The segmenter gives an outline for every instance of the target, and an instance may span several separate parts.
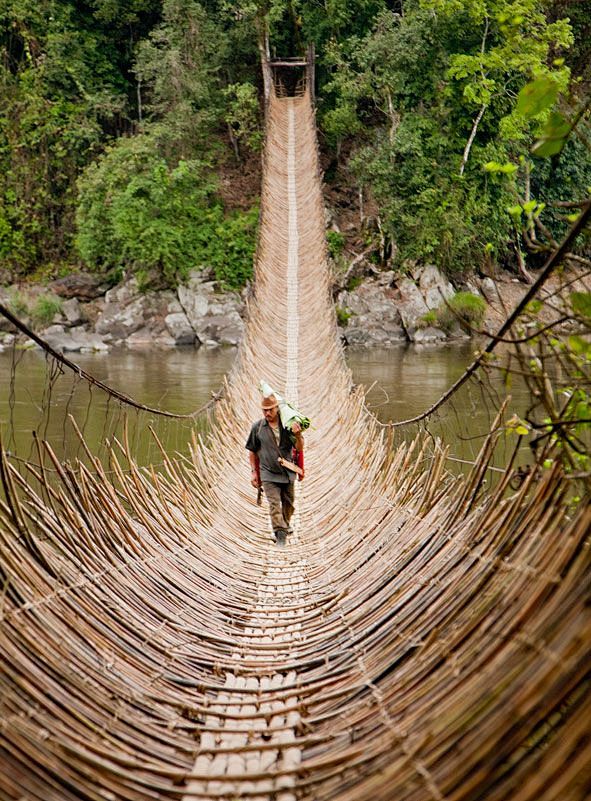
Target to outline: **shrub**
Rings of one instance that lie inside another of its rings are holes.
[[[226,114],[226,122],[230,126],[237,141],[245,143],[250,150],[257,152],[261,149],[263,136],[261,128],[260,109],[256,87],[250,83],[235,83],[228,86],[223,93],[228,103],[228,108]]]
[[[351,316],[352,312],[348,309],[340,306],[336,306],[335,309],[338,327],[346,327]]]
[[[462,327],[469,329],[478,328],[483,321],[486,309],[486,303],[482,297],[466,291],[457,293],[446,303],[440,305],[436,311],[438,324],[443,329],[448,331],[451,330],[455,323],[459,323]]]
[[[335,259],[342,253],[345,243],[345,238],[343,234],[339,232],[331,230],[327,230],[326,235],[327,243],[330,256]]]
[[[62,303],[61,299],[54,295],[40,295],[37,299],[31,315],[37,323],[46,325],[52,322],[55,315],[61,313],[62,309]]]
[[[439,324],[438,319],[438,313],[436,309],[431,309],[426,313],[419,318],[418,323],[421,328],[425,327],[436,326]]]
[[[10,295],[7,305],[9,309],[15,316],[20,317],[29,316],[29,309],[27,301],[23,294],[18,291],[13,291]]]
[[[360,286],[363,282],[363,277],[358,275],[359,276],[352,276],[347,283],[346,287],[347,291],[352,292]]]
[[[121,140],[96,163],[88,168],[79,182],[78,226],[77,245],[83,260],[93,270],[103,272],[119,268],[135,274],[143,284],[150,275],[157,275],[165,284],[174,286],[196,268],[212,267],[217,278],[225,288],[238,289],[251,277],[259,208],[226,215],[219,197],[215,193],[215,180],[204,163],[195,160],[178,162],[171,166],[158,152],[157,142],[148,135],[142,134],[131,139]]]
[[[220,284],[222,289],[239,290],[252,276],[253,259],[255,247],[259,215],[258,205],[247,211],[237,211],[225,217],[219,206],[219,220],[212,234],[207,250],[207,262],[213,268],[216,279]]]

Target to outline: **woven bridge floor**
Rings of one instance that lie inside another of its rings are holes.
[[[495,436],[491,434],[472,473],[460,481],[445,472],[445,447],[425,438],[394,447],[366,410],[344,364],[330,294],[314,116],[308,97],[272,98],[268,109],[260,239],[246,335],[217,413],[217,427],[206,443],[195,437],[191,461],[166,457],[161,472],[138,470],[124,441],[112,454],[111,469],[59,466],[62,481],[36,490],[2,459],[11,503],[0,507],[0,663],[0,799],[27,801],[214,799],[382,801],[481,800],[582,801],[591,797],[589,658],[591,636],[589,508],[569,516],[562,476],[552,470],[509,493],[506,477],[488,494],[480,490]],[[265,508],[256,507],[243,443],[259,408],[258,382],[262,377],[314,420],[306,439],[306,480],[298,484],[294,532],[284,550],[273,545]]]

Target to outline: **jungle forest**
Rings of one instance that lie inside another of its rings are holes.
[[[271,56],[298,56],[312,43],[316,51],[317,119],[325,185],[337,188],[346,205],[360,206],[359,227],[351,234],[329,232],[330,251],[337,255],[351,240],[377,264],[402,271],[408,263],[434,263],[449,276],[501,264],[526,280],[563,233],[591,185],[591,158],[588,123],[591,76],[591,8],[580,0],[409,0],[400,3],[381,0],[202,0],[93,0],[4,0],[1,4],[0,185],[0,267],[3,283],[22,278],[39,282],[80,269],[105,275],[113,283],[133,273],[143,286],[175,286],[195,265],[207,264],[226,288],[241,288],[251,275],[257,225],[263,109],[260,53],[267,46]],[[519,93],[532,86],[530,100]]]

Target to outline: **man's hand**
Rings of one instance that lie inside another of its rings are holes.
[[[251,484],[254,488],[258,490],[262,485],[262,483],[258,474],[256,471],[251,471]]]
[[[302,432],[302,428],[300,424],[296,421],[291,425],[291,430],[294,435],[296,435]]]

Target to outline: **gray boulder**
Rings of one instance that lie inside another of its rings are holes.
[[[490,277],[486,277],[481,280],[480,286],[482,293],[489,304],[498,302],[499,298],[497,287],[494,281]]]
[[[154,343],[154,336],[148,327],[142,327],[129,335],[125,341],[125,345],[129,348],[144,348],[151,347]]]
[[[170,313],[165,317],[165,323],[166,329],[176,345],[191,345],[195,344],[197,338],[193,329],[185,313],[181,311]]]
[[[440,329],[433,327],[428,327],[422,328],[416,330],[413,335],[413,341],[418,344],[435,343],[445,341],[447,338],[445,332]]]
[[[105,295],[105,300],[107,304],[113,304],[117,303],[125,306],[138,297],[139,293],[138,285],[135,278],[132,278],[119,284],[108,290]]]
[[[108,334],[115,339],[125,339],[144,325],[144,307],[145,301],[143,297],[137,297],[126,305],[122,301],[116,300],[112,301],[108,300],[95,325],[95,329],[98,334]]]
[[[394,301],[394,294],[390,286],[392,272],[367,281],[362,284],[354,291],[342,291],[337,298],[337,305],[351,313],[347,326],[343,330],[343,334],[349,344],[362,344],[366,345],[377,344],[385,345],[406,340],[399,311]]]
[[[72,298],[64,301],[62,305],[62,313],[68,324],[72,326],[77,326],[85,320],[82,312],[81,305],[77,298]]]
[[[373,344],[370,332],[360,327],[352,326],[354,327],[343,329],[343,338],[348,345],[360,345],[367,346]]]
[[[204,342],[210,340],[214,340],[223,345],[237,345],[243,333],[243,323],[239,315],[236,311],[229,310],[227,314],[213,314],[200,319],[197,329],[197,334],[200,341]]]
[[[238,293],[217,291],[215,281],[205,280],[199,272],[194,271],[191,275],[187,284],[179,286],[177,291],[179,304],[191,330],[201,343],[205,343],[209,340],[228,345],[236,345],[242,337],[244,329],[242,317],[243,303]],[[175,325],[181,323],[181,318],[175,318]],[[172,336],[176,335],[169,329]]]
[[[159,333],[155,333],[153,342],[155,347],[164,348],[174,348],[177,344],[173,338],[166,332],[161,332]]]
[[[86,300],[92,300],[104,295],[108,288],[108,284],[106,284],[102,278],[83,273],[69,275],[51,282],[49,288],[57,295],[63,298],[82,298]]]
[[[11,347],[16,339],[16,335],[11,333],[0,333],[0,353],[6,349]]]
[[[404,329],[409,339],[412,339],[417,328],[417,324],[420,317],[427,313],[429,309],[418,286],[410,278],[404,277],[397,282],[397,287],[399,295],[398,304],[398,308]]]
[[[434,309],[440,306],[444,300],[451,298],[454,294],[454,290],[451,284],[434,265],[426,265],[421,272],[418,282],[418,286],[425,301],[426,306],[430,309]]]
[[[43,331],[40,336],[54,349],[61,352],[83,352],[108,351],[109,347],[100,336],[86,331],[82,326],[71,328],[66,330],[63,325],[53,325]]]

